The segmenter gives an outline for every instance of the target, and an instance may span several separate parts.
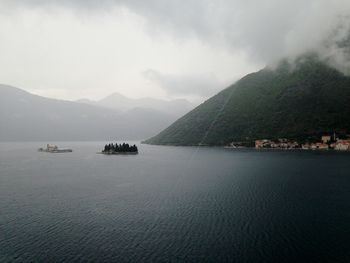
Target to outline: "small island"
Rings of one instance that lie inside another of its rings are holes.
[[[71,149],[59,149],[57,145],[53,145],[47,144],[46,148],[39,148],[38,151],[41,152],[58,153],[62,153],[73,152],[73,150]]]
[[[110,144],[106,144],[104,148],[101,152],[102,154],[113,155],[123,154],[125,155],[134,154],[138,154],[138,149],[136,145],[130,145],[127,143],[119,144],[118,146],[118,143],[114,144],[112,143],[108,143]]]

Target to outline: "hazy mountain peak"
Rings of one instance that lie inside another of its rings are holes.
[[[124,98],[129,99],[128,97],[118,92],[113,92],[113,93],[105,97],[104,99],[111,98]]]
[[[23,90],[10,85],[4,84],[0,84],[0,92],[3,94],[8,94],[6,95],[14,94],[12,95],[17,94],[24,94],[29,95],[31,94]]]
[[[113,109],[98,106],[90,105],[81,102],[74,102],[47,98],[35,95],[14,87],[7,85],[0,84],[0,141],[8,141],[45,140],[49,141],[66,140],[100,140],[141,139],[147,137],[164,128],[177,118],[176,117],[153,109],[147,110],[139,108],[136,110],[121,113]]]
[[[158,111],[175,116],[175,117],[179,117],[186,113],[194,108],[194,105],[185,99],[164,100],[155,98],[147,97],[138,98],[136,99],[130,98],[118,92],[115,92],[98,101],[94,101],[86,99],[81,99],[76,102],[79,102],[102,107],[109,108],[121,111],[128,111],[137,108],[149,109]]]

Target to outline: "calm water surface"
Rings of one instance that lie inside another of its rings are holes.
[[[218,148],[166,147],[140,145],[139,156],[107,156],[96,154],[104,143],[76,143],[59,143],[63,147],[73,147],[74,153],[58,154],[40,153],[35,150],[42,145],[37,143],[0,143],[0,262],[350,262],[350,154],[306,152],[263,152],[251,150],[234,150]]]

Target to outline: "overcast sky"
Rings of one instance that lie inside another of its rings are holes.
[[[306,51],[315,50],[324,56],[333,57],[332,63],[338,68],[345,68],[349,66],[347,58],[347,47],[339,44],[349,39],[349,28],[350,0],[218,0],[214,1],[204,0],[150,0],[146,1],[132,0],[0,0],[0,83],[13,85],[44,96],[73,100],[81,98],[99,99],[114,92],[119,92],[130,97],[185,98],[198,101],[209,97],[244,75],[276,61],[283,56],[293,57]]]

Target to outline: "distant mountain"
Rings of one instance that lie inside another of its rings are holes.
[[[132,99],[122,95],[118,93],[114,93],[101,100],[97,101],[93,101],[86,99],[81,99],[76,102],[78,102],[98,106],[110,108],[122,111],[127,111],[136,108],[143,108],[156,110],[165,113],[172,115],[178,118],[185,114],[194,108],[195,106],[188,101],[184,99],[179,99],[167,101],[168,100],[161,100],[152,98],[148,98]]]
[[[299,58],[292,64],[283,60],[276,69],[266,68],[258,72],[247,75],[236,83],[211,98],[178,120],[156,136],[146,141],[146,143],[155,144],[182,145],[196,145],[200,144],[215,145],[224,145],[233,141],[250,141],[263,138],[282,138],[280,137],[303,139],[322,133],[335,131],[342,132],[350,132],[350,78],[322,62],[315,55],[309,54]]]
[[[123,139],[134,140],[146,138],[168,126],[176,118],[172,115],[151,109],[143,109],[137,108],[123,112],[111,109],[79,103],[67,101],[51,99],[31,94],[20,89],[5,85],[0,85],[0,141],[42,141],[65,140],[119,140]]]

